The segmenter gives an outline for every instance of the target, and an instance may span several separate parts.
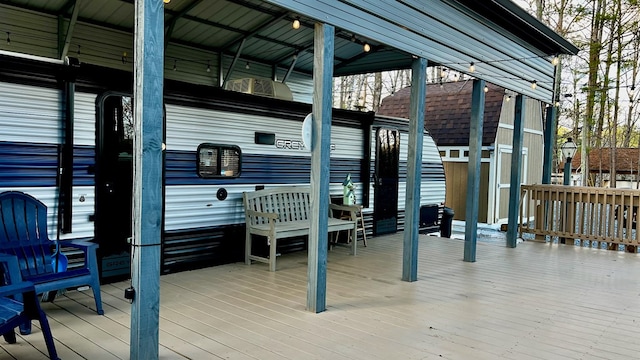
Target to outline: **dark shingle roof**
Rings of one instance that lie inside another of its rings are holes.
[[[639,148],[617,148],[615,156],[616,162],[616,172],[623,174],[638,174],[638,164],[640,160]],[[591,149],[588,156],[589,162],[590,173],[597,173],[601,170],[607,174],[610,170],[610,165],[611,148],[604,148],[600,149]],[[577,152],[571,161],[573,170],[579,168],[581,161],[581,153]],[[562,166],[564,166],[564,162],[563,160]]]
[[[431,84],[426,87],[425,127],[430,133],[437,145],[442,146],[465,146],[469,144],[469,126],[471,115],[471,103],[472,82],[454,82],[441,84]],[[485,93],[485,108],[483,126],[483,145],[492,145],[495,141],[505,89],[488,83],[489,92]],[[383,115],[405,118],[409,118],[409,107],[411,88],[409,87],[400,90],[393,95],[386,97],[377,113]]]

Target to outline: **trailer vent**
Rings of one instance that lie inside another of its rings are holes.
[[[261,96],[276,98],[284,100],[292,101],[293,99],[292,93],[286,84],[268,79],[260,78],[245,78],[241,79],[229,80],[225,85],[225,89],[228,90]]]

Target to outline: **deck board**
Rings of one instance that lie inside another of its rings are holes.
[[[278,261],[278,272],[269,272],[266,264],[245,265],[238,263],[161,276],[160,351],[161,359],[425,359],[635,359],[640,351],[640,342],[634,340],[640,328],[640,255],[577,247],[524,242],[513,250],[500,244],[477,243],[477,263],[462,262],[464,241],[420,235],[418,282],[401,282],[402,233],[370,239],[356,257],[350,256],[348,247],[337,247],[329,252],[327,267],[327,311],[316,315],[306,311],[306,254],[302,252],[282,256]],[[122,297],[127,281],[102,286],[105,316],[96,316],[91,291],[69,291],[52,303],[44,303],[59,354],[64,359],[128,359],[131,304]],[[33,335],[18,336],[18,344],[9,345],[0,340],[0,359],[44,359],[46,351],[39,328],[35,325]]]

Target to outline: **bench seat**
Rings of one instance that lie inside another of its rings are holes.
[[[310,187],[281,187],[279,188],[258,190],[253,192],[245,192],[243,195],[245,211],[246,229],[245,252],[245,263],[250,264],[252,260],[268,263],[270,271],[276,271],[276,248],[278,239],[309,235],[311,210],[310,209]],[[345,230],[352,231],[352,235],[356,235],[357,225],[357,212],[360,207],[331,204],[328,216],[328,232],[332,232]],[[269,256],[265,257],[252,254],[252,241],[254,235],[266,237],[269,248]],[[351,215],[346,219],[333,217],[333,211],[347,212]],[[352,255],[356,254],[356,241],[352,241]]]

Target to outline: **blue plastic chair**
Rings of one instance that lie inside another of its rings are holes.
[[[35,292],[35,286],[31,283],[22,281],[14,278],[9,278],[8,284],[0,286],[0,333],[8,343],[12,344],[16,342],[15,328],[33,320],[38,320],[45,340],[50,359],[59,360],[47,318],[44,312],[41,308]],[[0,254],[0,262],[4,264],[9,273],[15,274],[19,274],[18,263],[17,258],[9,255]]]
[[[96,252],[98,245],[94,243],[82,241],[65,241],[63,246],[76,248],[84,252],[84,262],[83,266],[57,271],[62,267],[52,265],[53,249],[57,249],[57,243],[49,239],[47,232],[47,208],[42,202],[27,194],[16,191],[0,193],[0,253],[16,256],[18,260],[19,270],[23,280],[34,283],[36,294],[84,286],[90,286],[93,291],[96,308],[96,312],[100,315],[104,314],[102,307]],[[21,332],[25,334],[29,333],[30,329],[22,327]]]

